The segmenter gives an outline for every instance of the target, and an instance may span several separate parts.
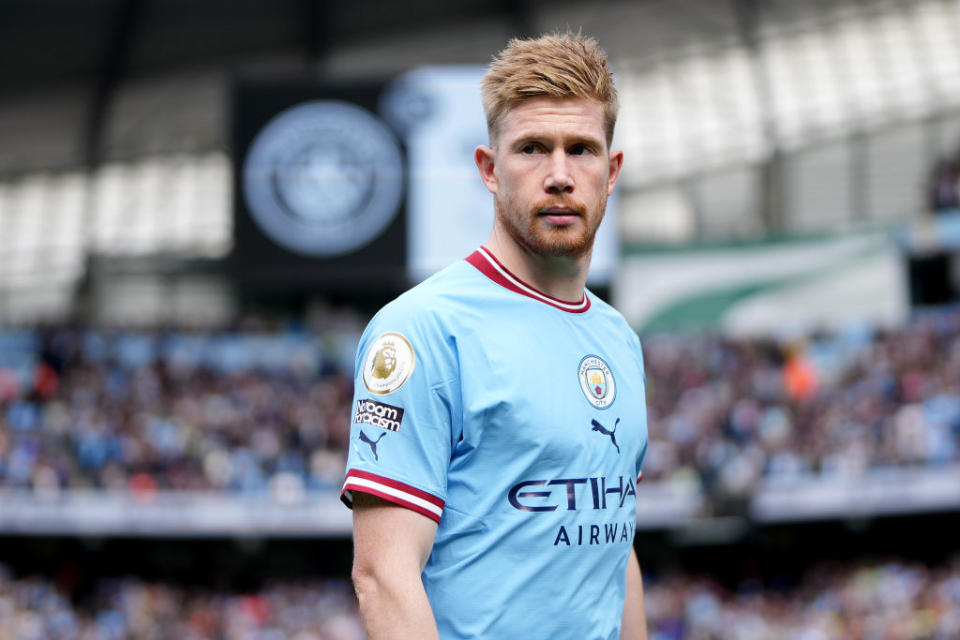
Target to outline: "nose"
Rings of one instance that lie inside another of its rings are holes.
[[[551,153],[548,159],[547,174],[545,178],[544,189],[551,194],[571,193],[574,187],[574,183],[568,162],[568,158],[564,149],[558,148]]]

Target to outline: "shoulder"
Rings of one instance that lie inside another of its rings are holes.
[[[588,290],[587,292],[591,302],[591,310],[599,320],[609,326],[610,331],[622,333],[638,340],[637,334],[632,328],[620,312],[611,305],[598,297],[592,292]]]
[[[445,365],[453,366],[451,348],[457,337],[472,320],[471,309],[478,308],[477,296],[472,292],[483,284],[476,277],[477,271],[465,261],[458,261],[407,291],[386,305],[370,320],[358,346],[358,367],[362,357],[374,347],[373,352],[379,350],[384,342],[397,345],[403,350],[410,350],[412,358],[424,356],[439,366]]]
[[[638,353],[642,360],[642,349],[638,334],[630,325],[620,312],[588,290],[588,295],[591,301],[591,311],[599,322],[603,323],[612,336],[625,342]]]
[[[472,303],[477,296],[471,294],[483,283],[478,272],[465,261],[461,260],[450,265],[408,290],[386,305],[376,314],[371,322],[371,326],[387,324],[428,327],[433,326],[451,316],[455,316],[463,305]]]

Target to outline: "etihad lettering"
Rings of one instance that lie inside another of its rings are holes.
[[[632,478],[619,476],[615,479],[604,477],[574,478],[563,478],[551,480],[527,480],[514,485],[508,492],[508,502],[517,510],[532,512],[552,512],[564,507],[567,512],[582,509],[604,510],[609,507],[621,508],[629,496],[636,496],[636,490]]]
[[[352,421],[357,424],[368,424],[392,431],[398,431],[403,420],[404,409],[368,399],[357,400],[356,410]]]

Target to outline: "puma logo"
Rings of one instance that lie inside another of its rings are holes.
[[[601,433],[610,437],[613,445],[616,449],[619,456],[620,450],[615,437],[615,433],[617,426],[621,420],[617,417],[614,427],[612,431],[607,429],[595,419],[591,420],[593,427],[592,431],[598,431]]]
[[[360,441],[367,443],[370,447],[375,457],[375,460],[379,461],[377,450],[377,443],[388,433],[381,433],[379,437],[375,440],[371,440],[361,429],[360,434]]]

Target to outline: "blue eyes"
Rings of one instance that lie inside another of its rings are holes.
[[[540,144],[528,143],[520,148],[520,152],[527,155],[531,155],[537,153],[543,153],[544,149]],[[585,145],[581,144],[576,144],[567,151],[568,155],[584,155],[589,153],[590,149]]]

